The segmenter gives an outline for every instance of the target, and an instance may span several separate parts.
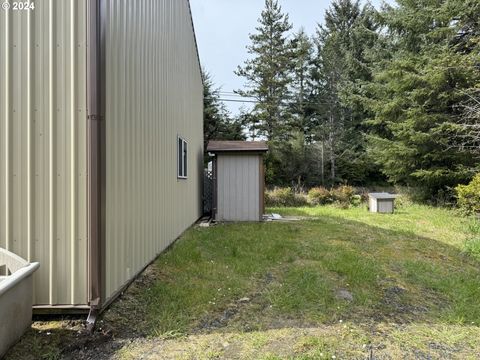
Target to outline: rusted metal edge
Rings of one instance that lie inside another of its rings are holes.
[[[86,322],[86,328],[89,333],[93,333],[94,331],[98,315],[100,314],[100,298],[99,298],[90,302],[90,309]]]

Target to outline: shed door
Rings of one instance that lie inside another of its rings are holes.
[[[383,213],[393,213],[393,200],[385,199],[381,199],[383,200],[378,200],[378,212]]]
[[[253,155],[218,155],[217,164],[217,214],[216,219],[220,221],[258,221],[260,217],[260,155]]]

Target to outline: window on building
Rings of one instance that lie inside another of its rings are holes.
[[[187,143],[183,138],[179,137],[178,138],[178,174],[178,178],[185,179],[187,178],[187,154],[188,156],[187,147]]]

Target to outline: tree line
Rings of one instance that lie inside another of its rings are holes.
[[[261,14],[255,31],[250,35],[249,58],[236,70],[236,74],[245,80],[245,86],[235,92],[252,100],[254,106],[234,118],[226,110],[209,76],[205,75],[205,117],[206,139],[266,139],[270,148],[267,158],[267,183],[271,185],[332,186],[343,183],[366,186],[385,182],[420,188],[425,198],[433,198],[441,194],[448,194],[455,185],[468,182],[480,169],[480,2],[476,0],[398,0],[395,5],[383,4],[379,10],[358,0],[334,0],[314,34],[307,34],[302,28],[295,32],[288,16],[276,0],[265,0],[265,7]]]

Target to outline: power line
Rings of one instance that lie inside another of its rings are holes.
[[[220,90],[222,91],[217,91],[220,93],[233,94],[240,95],[240,94],[236,92],[226,91]]]
[[[218,101],[229,102],[247,103],[259,103],[258,101],[254,100],[247,100],[231,99],[217,99]]]
[[[242,98],[251,99],[255,99],[255,97],[253,96],[246,96],[235,94],[237,95],[231,94],[218,93],[219,97],[236,98]]]
[[[262,101],[254,100],[249,100],[229,99],[219,98],[205,97],[204,99],[219,101],[226,102],[248,103],[253,103],[255,104],[262,103]],[[339,105],[338,103],[328,102],[304,102],[303,105],[305,106],[326,105]],[[278,105],[287,105],[289,104],[281,103]]]

